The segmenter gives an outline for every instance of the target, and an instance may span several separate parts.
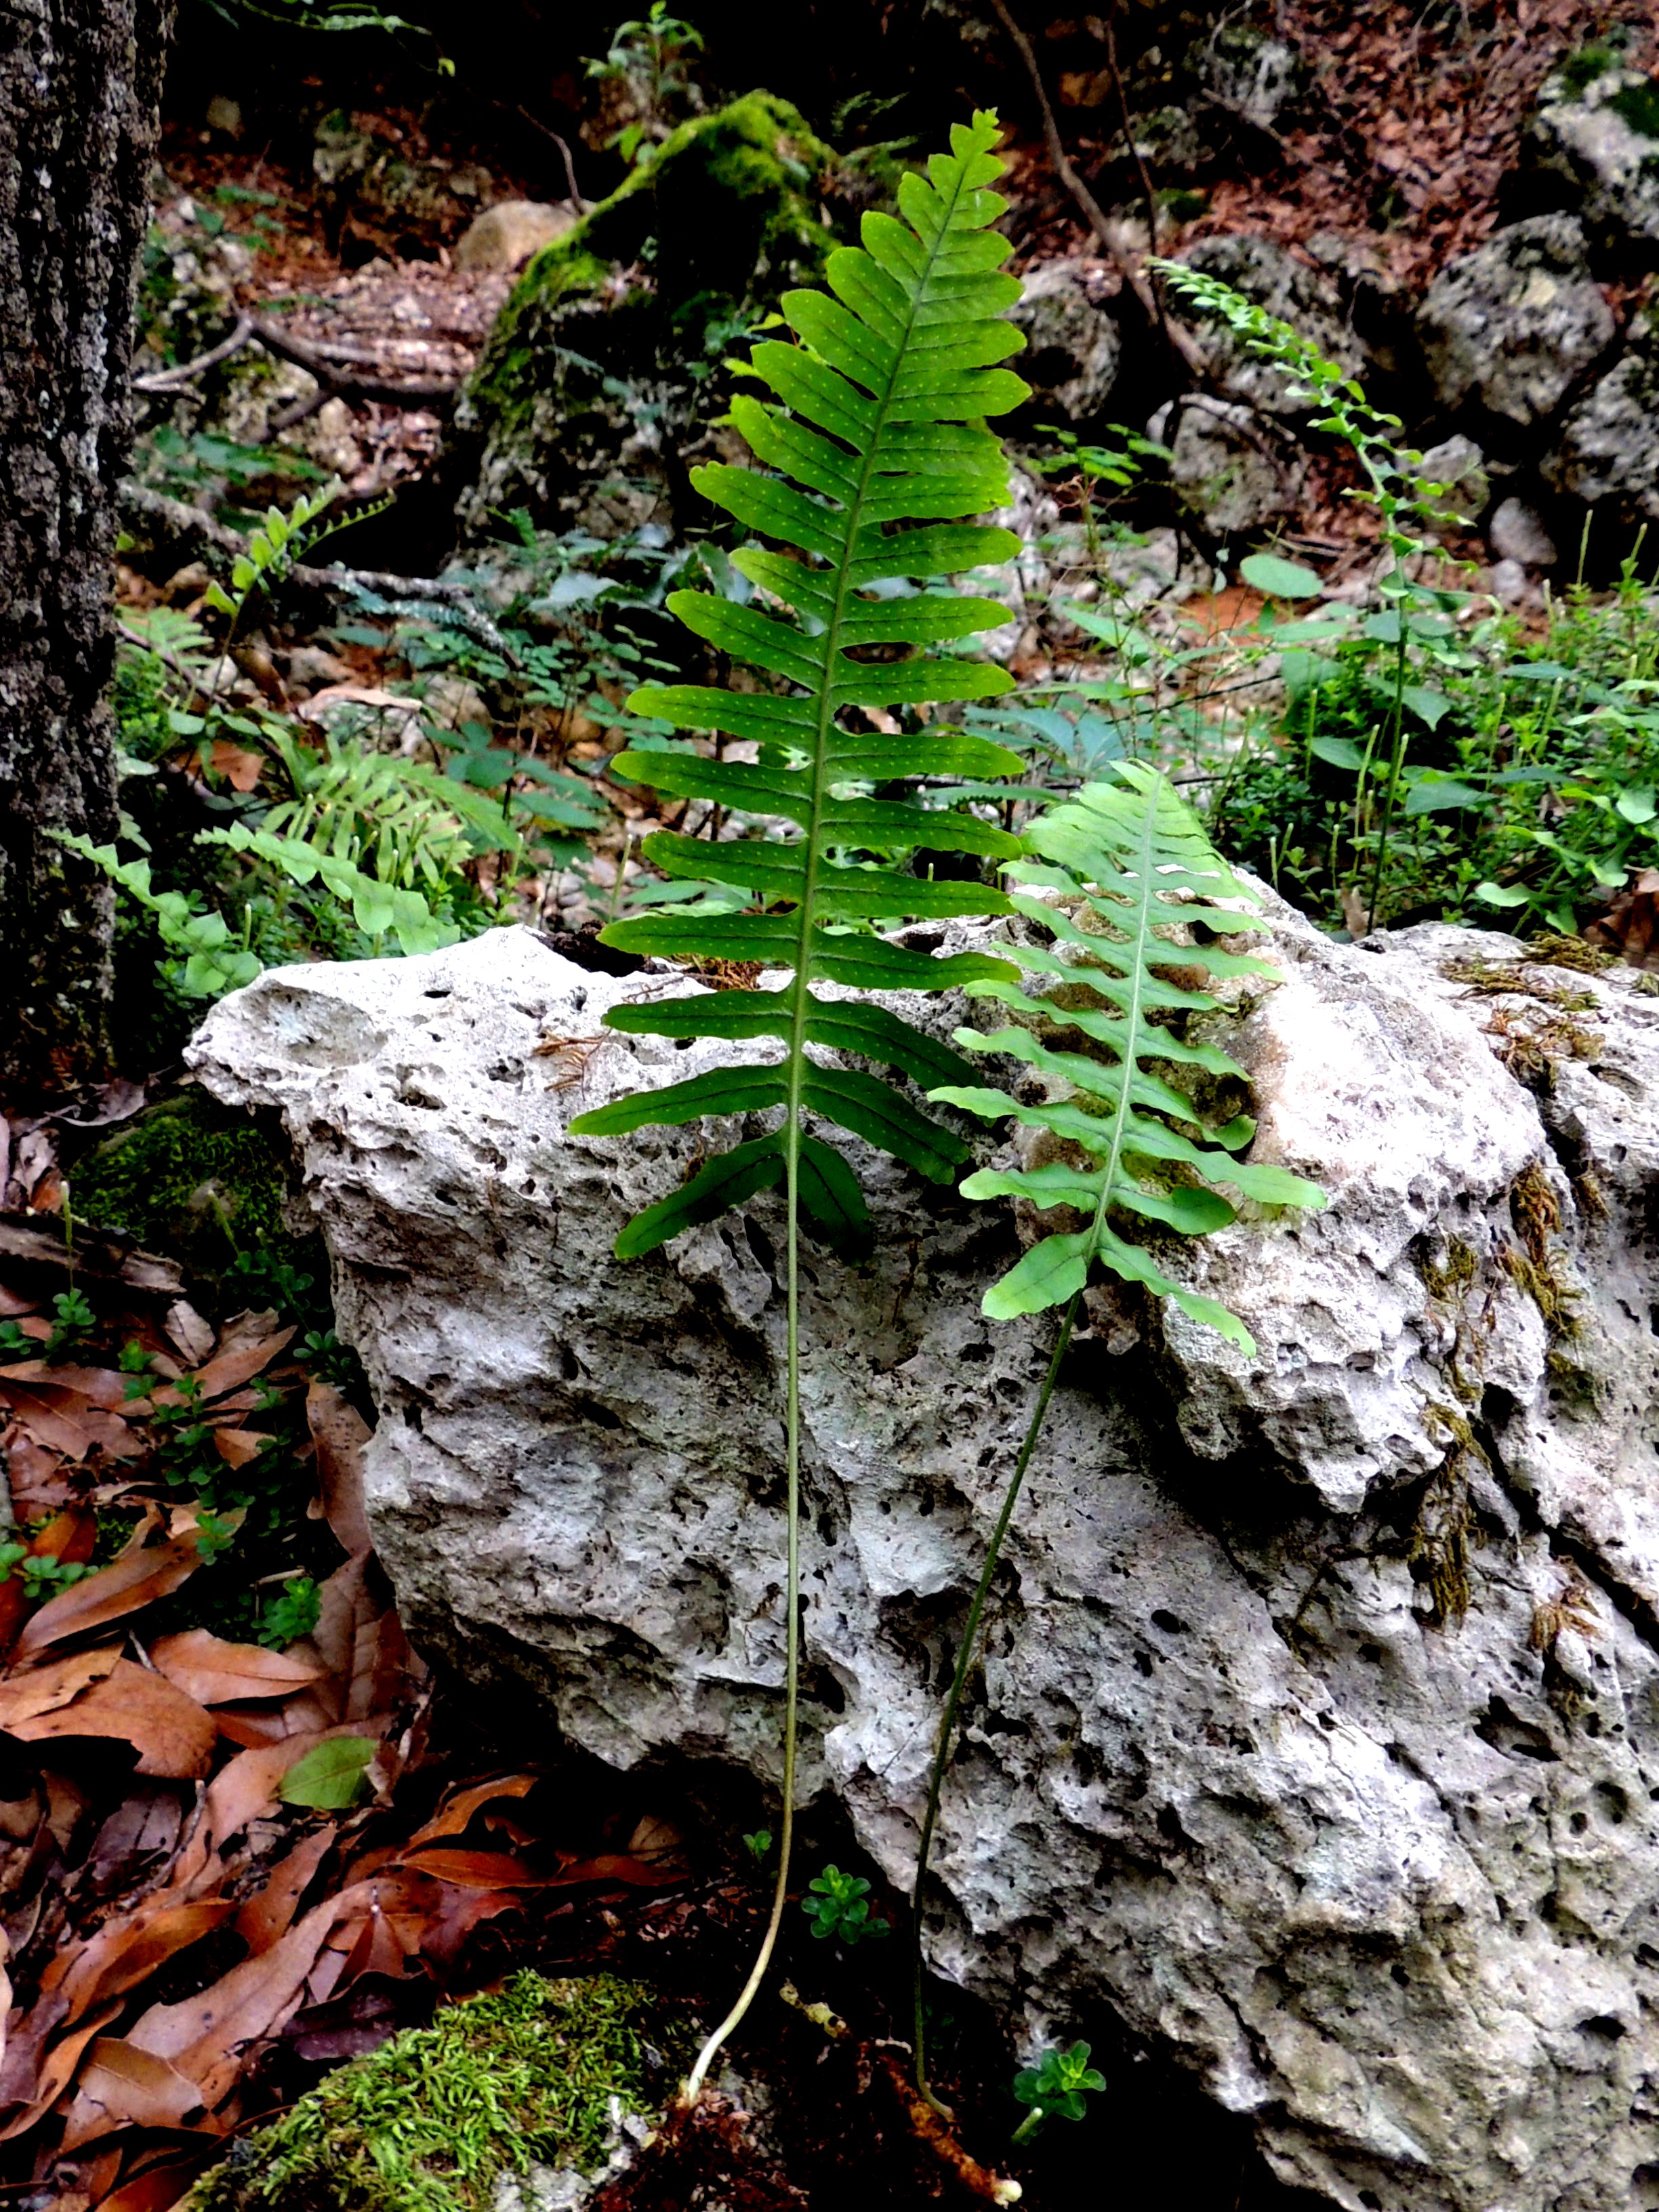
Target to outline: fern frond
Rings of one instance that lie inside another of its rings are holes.
[[[960,1029],[957,1040],[970,1051],[1017,1057],[1043,1079],[1050,1096],[1033,1104],[988,1087],[944,1085],[929,1095],[987,1118],[1010,1117],[1059,1141],[1072,1155],[1023,1169],[978,1171],[961,1185],[968,1197],[1023,1196],[1043,1212],[1064,1206],[1085,1213],[1085,1226],[1044,1236],[983,1298],[987,1315],[1005,1319],[1068,1304],[1098,1261],[1254,1352],[1248,1330],[1227,1309],[1176,1283],[1124,1230],[1127,1215],[1187,1237],[1206,1234],[1235,1218],[1221,1187],[1261,1204],[1323,1206],[1319,1188],[1279,1167],[1237,1158],[1255,1132],[1247,1116],[1207,1129],[1194,1101],[1159,1070],[1189,1067],[1212,1078],[1244,1078],[1244,1070],[1215,1046],[1188,1042],[1161,1018],[1213,1010],[1218,1001],[1169,971],[1277,977],[1270,963],[1212,942],[1254,927],[1254,916],[1218,902],[1256,902],[1215,854],[1195,816],[1160,775],[1143,763],[1116,763],[1114,781],[1090,785],[1032,824],[1024,843],[1040,862],[1016,861],[1005,872],[1049,893],[1016,892],[1012,903],[1049,935],[1049,945],[1010,947],[1039,990],[994,978],[969,983],[969,993],[998,999],[1021,1019],[990,1034]],[[1088,1048],[1060,1048],[1051,1037],[1076,1031]]]
[[[722,1069],[579,1116],[572,1132],[597,1136],[709,1115],[782,1108],[781,1127],[712,1165],[626,1228],[617,1250],[642,1251],[783,1176],[822,1234],[843,1244],[864,1235],[865,1212],[848,1173],[802,1151],[805,1114],[852,1131],[934,1179],[950,1181],[968,1155],[959,1137],[870,1076],[827,1065],[816,1050],[861,1053],[927,1087],[941,1081],[940,1048],[890,1013],[874,1024],[817,998],[813,984],[930,990],[1016,975],[1010,964],[981,954],[933,959],[890,943],[876,933],[897,921],[1008,913],[1006,895],[979,884],[926,880],[889,863],[907,848],[1011,857],[1018,841],[976,817],[871,797],[872,783],[944,774],[1019,777],[1024,763],[1001,745],[957,732],[879,734],[848,725],[854,711],[989,698],[1012,688],[1006,672],[964,659],[928,659],[925,650],[1006,621],[1000,604],[915,586],[1007,559],[1018,547],[1011,533],[968,520],[1006,503],[1007,464],[984,419],[1019,404],[1028,387],[999,363],[1024,341],[1003,317],[1020,287],[998,270],[1009,248],[989,228],[1002,212],[994,117],[952,131],[952,152],[901,184],[901,219],[866,215],[861,248],[836,252],[826,268],[830,292],[792,291],[781,308],[796,342],[758,343],[752,365],[779,404],[741,396],[732,411],[761,469],[713,465],[693,472],[697,489],[768,540],[733,556],[761,596],[743,606],[708,592],[677,592],[667,604],[700,639],[775,680],[765,695],[690,685],[646,685],[629,709],[693,730],[759,741],[758,763],[711,760],[690,750],[623,754],[614,769],[662,792],[793,823],[795,836],[712,842],[659,832],[643,842],[643,855],[668,877],[734,886],[765,911],[650,914],[612,924],[603,940],[635,953],[760,963],[791,972],[782,990],[617,1009],[607,1020],[637,1033],[774,1038],[782,1049],[773,1066]]]

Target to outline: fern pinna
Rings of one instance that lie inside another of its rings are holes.
[[[998,271],[1009,247],[990,228],[1002,212],[994,115],[952,131],[952,152],[902,180],[899,218],[866,214],[861,248],[836,251],[826,264],[830,293],[792,291],[781,304],[797,342],[757,343],[751,364],[781,405],[739,397],[731,413],[763,468],[707,465],[694,473],[699,491],[785,551],[750,546],[734,557],[764,605],[679,592],[668,604],[700,638],[781,681],[765,695],[696,686],[645,686],[629,702],[635,711],[758,744],[753,764],[678,752],[623,755],[617,768],[660,790],[793,823],[798,836],[708,842],[660,832],[645,841],[645,855],[666,874],[740,886],[763,912],[653,916],[612,924],[602,935],[618,949],[792,971],[783,988],[696,995],[613,1009],[609,1024],[636,1034],[775,1040],[782,1049],[770,1064],[735,1066],[622,1099],[572,1122],[574,1134],[620,1135],[641,1127],[782,1109],[779,1127],[719,1157],[623,1229],[618,1255],[637,1255],[783,1179],[787,1198],[787,1673],[780,1861],[770,1922],[750,1981],[692,2069],[689,2095],[760,1984],[786,1905],[793,1820],[797,1691],[799,1353],[798,1259],[801,1214],[833,1242],[855,1246],[867,1232],[867,1209],[842,1153],[806,1128],[809,1115],[848,1130],[937,1180],[949,1181],[969,1154],[959,1137],[896,1091],[825,1055],[851,1052],[933,1088],[972,1074],[970,1066],[885,1008],[817,996],[814,984],[931,991],[1017,973],[984,954],[938,958],[886,941],[876,928],[902,921],[1007,913],[1006,896],[974,882],[933,881],[868,858],[923,848],[1000,858],[1018,850],[1012,836],[971,816],[872,798],[872,785],[935,775],[1018,775],[1018,756],[960,732],[894,732],[890,710],[990,696],[1011,687],[1002,670],[964,659],[926,659],[917,649],[966,637],[1007,619],[998,603],[914,586],[1011,557],[1018,544],[1009,532],[963,521],[1006,501],[1007,464],[984,419],[1019,404],[1028,387],[997,363],[1024,343],[1002,313],[1020,295],[1018,280]]]
[[[1057,1228],[1037,1241],[981,1301],[988,1316],[1002,1320],[1064,1307],[1055,1346],[1000,1507],[965,1627],[938,1739],[913,1893],[917,2082],[933,2103],[926,2073],[921,1938],[924,1881],[957,1721],[995,1568],[1069,1344],[1081,1297],[1096,1264],[1176,1305],[1253,1355],[1255,1346],[1243,1324],[1225,1308],[1183,1287],[1126,1232],[1125,1216],[1189,1237],[1211,1232],[1237,1218],[1217,1184],[1260,1204],[1322,1207],[1324,1193],[1282,1167],[1238,1159],[1255,1126],[1243,1115],[1212,1131],[1160,1067],[1243,1080],[1245,1072],[1217,1046],[1188,1041],[1175,1024],[1218,1003],[1176,975],[1279,977],[1270,963],[1213,942],[1257,927],[1254,898],[1215,853],[1198,819],[1162,775],[1146,764],[1122,761],[1105,781],[1047,810],[1025,832],[1024,854],[1004,874],[1034,888],[1013,892],[1012,903],[1046,939],[1006,948],[1037,987],[1033,995],[1018,978],[975,978],[967,990],[1002,1001],[1020,1018],[988,1034],[958,1029],[963,1047],[1025,1062],[1048,1095],[1029,1102],[996,1089],[948,1085],[930,1095],[988,1119],[1012,1118],[1039,1133],[1033,1148],[1061,1154],[1021,1167],[975,1172],[960,1188],[970,1198],[1024,1197],[1043,1212],[1064,1207],[1082,1214],[1082,1226]]]

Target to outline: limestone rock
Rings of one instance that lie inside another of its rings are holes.
[[[1558,444],[1540,465],[1551,488],[1589,504],[1607,502],[1631,522],[1659,521],[1659,445],[1653,428],[1659,414],[1659,335],[1650,315],[1638,314],[1632,321],[1622,357],[1566,416]]]
[[[1659,246],[1659,91],[1646,73],[1623,66],[1614,53],[1604,52],[1596,68],[1571,65],[1547,82],[1527,134],[1525,150],[1536,169],[1566,180],[1592,234],[1608,246],[1634,243],[1649,250]]]
[[[1193,395],[1179,404],[1170,441],[1170,479],[1180,499],[1217,537],[1252,531],[1295,510],[1303,477],[1302,460],[1296,445],[1273,418],[1246,405]]]
[[[1591,277],[1583,228],[1571,216],[1553,213],[1511,224],[1446,268],[1431,286],[1418,315],[1419,331],[1437,397],[1449,409],[1473,402],[1492,415],[1527,426],[1552,415],[1577,379],[1612,343],[1617,325],[1601,290]]]
[[[1032,420],[1049,419],[1056,410],[1070,424],[1087,423],[1102,415],[1117,374],[1122,349],[1118,324],[1109,307],[1095,295],[1085,264],[1062,259],[1040,264],[1024,277],[1022,297],[1008,318],[1026,333],[1029,349],[1018,360],[1018,373],[1033,386]]]
[[[1559,558],[1559,549],[1535,508],[1512,495],[1499,502],[1487,526],[1487,538],[1492,550],[1501,560],[1516,561],[1529,569],[1553,567]]]
[[[1204,90],[1217,106],[1258,131],[1271,132],[1302,88],[1307,71],[1295,49],[1250,23],[1228,15],[1194,53],[1193,64]]]
[[[1364,374],[1365,353],[1349,322],[1338,289],[1322,269],[1310,267],[1275,240],[1243,232],[1202,239],[1180,257],[1194,268],[1221,280],[1296,330],[1352,377]],[[1253,352],[1221,325],[1199,317],[1198,327],[1220,389],[1228,398],[1274,415],[1304,416],[1310,410],[1310,398],[1280,369]],[[1183,314],[1199,316],[1190,301],[1182,305]]]
[[[473,273],[514,270],[541,248],[568,234],[580,220],[576,210],[569,206],[520,200],[498,202],[473,218],[456,246],[453,260],[458,270]]]
[[[929,1944],[933,1963],[1050,2040],[1103,2006],[1254,2124],[1276,2172],[1348,2212],[1624,2212],[1650,2189],[1659,2068],[1659,1338],[1650,1325],[1659,1194],[1659,1006],[1630,977],[1536,967],[1510,939],[1431,927],[1338,946],[1274,904],[1269,948],[1285,975],[1206,1024],[1253,1072],[1261,1157],[1322,1181],[1329,1210],[1244,1220],[1164,1262],[1243,1316],[1261,1350],[1252,1361],[1182,1318],[1103,1293],[1066,1365],[1011,1542],[966,1741],[945,1796]],[[273,970],[211,1012],[190,1057],[222,1098],[281,1110],[331,1254],[341,1330],[364,1358],[380,1413],[368,1460],[368,1511],[414,1636],[474,1685],[530,1684],[575,1743],[620,1765],[681,1757],[776,1781],[781,1689],[782,1218],[772,1197],[629,1267],[609,1252],[622,1221],[680,1180],[701,1141],[689,1128],[615,1143],[568,1137],[572,1115],[627,1088],[694,1076],[714,1048],[601,1031],[605,1006],[690,979],[591,975],[509,929],[423,959]],[[945,1666],[1053,1331],[985,1320],[978,1298],[1018,1249],[1011,1217],[913,1179],[847,1140],[873,1198],[876,1256],[852,1271],[810,1249],[805,1292],[805,1794],[832,1793],[892,1879],[908,1881]],[[945,1030],[967,1010],[927,1001],[920,1018]]]

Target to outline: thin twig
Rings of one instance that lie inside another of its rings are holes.
[[[514,103],[512,111],[550,140],[559,149],[565,172],[569,202],[580,214],[586,212],[592,204],[582,197],[577,186],[571,149],[566,139],[520,104]],[[506,106],[507,103],[494,101],[495,106]]]
[[[166,392],[179,389],[210,368],[238,351],[252,339],[255,333],[253,318],[240,313],[229,336],[190,362],[133,379],[133,389],[149,393]]]
[[[1164,312],[1156,292],[1143,269],[1138,265],[1123,226],[1109,219],[1067,156],[1034,48],[1003,0],[992,0],[993,9],[1021,55],[1041,112],[1046,144],[1054,172],[1082,213],[1106,256],[1129,286],[1151,321],[1167,335],[1170,345],[1195,377],[1208,378],[1208,363],[1193,336]]]

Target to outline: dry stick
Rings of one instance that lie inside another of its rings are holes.
[[[1137,266],[1121,226],[1112,222],[1076,171],[1066,152],[1033,46],[1003,0],[992,0],[993,8],[1022,57],[1042,114],[1046,144],[1053,168],[1085,218],[1106,256],[1124,278],[1151,321],[1164,333],[1170,346],[1196,378],[1207,378],[1209,366],[1192,334],[1165,313],[1155,289],[1143,270]]]
[[[335,367],[319,348],[295,337],[263,318],[252,317],[252,333],[269,350],[301,368],[341,396],[377,400],[393,405],[423,407],[453,398],[459,387],[459,380],[397,382],[348,374]]]
[[[360,587],[386,599],[433,602],[454,609],[457,621],[498,653],[507,650],[496,626],[477,610],[466,584],[437,578],[412,577],[334,564],[325,568],[295,562],[279,580],[307,589],[337,593]],[[121,505],[132,514],[181,535],[194,536],[233,556],[246,552],[244,539],[236,531],[202,510],[129,479],[121,481],[118,495]]]
[[[179,388],[213,365],[239,351],[256,334],[252,318],[245,313],[240,315],[229,336],[191,361],[164,370],[133,378],[133,389],[149,393],[170,392]]]
[[[514,103],[511,110],[550,140],[559,149],[564,167],[569,204],[580,214],[585,213],[593,205],[581,196],[577,186],[571,150],[567,141],[520,104]],[[498,100],[491,103],[504,108],[507,104]]]

